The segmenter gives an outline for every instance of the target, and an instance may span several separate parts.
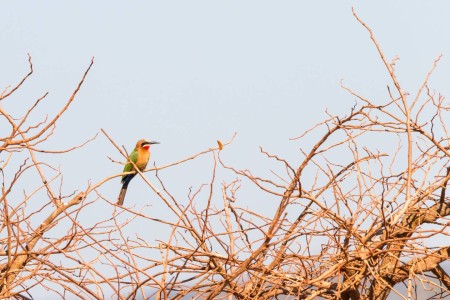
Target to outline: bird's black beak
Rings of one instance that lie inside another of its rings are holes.
[[[155,141],[150,141],[149,144],[161,144],[159,142]]]

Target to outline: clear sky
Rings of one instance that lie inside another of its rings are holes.
[[[355,100],[340,88],[340,80],[362,94],[373,98],[386,97],[386,86],[390,81],[366,30],[356,21],[351,12],[352,5],[358,14],[373,30],[388,58],[400,57],[397,67],[400,82],[413,94],[440,53],[444,56],[431,82],[433,88],[445,95],[450,93],[450,32],[450,1],[260,1],[3,1],[0,6],[0,90],[10,84],[14,84],[28,71],[27,52],[33,57],[35,73],[17,95],[3,105],[11,111],[21,111],[46,91],[50,93],[41,114],[56,112],[72,92],[94,56],[95,63],[75,102],[59,122],[55,138],[47,145],[53,149],[65,148],[82,142],[104,128],[116,141],[131,151],[136,141],[145,136],[162,144],[153,148],[152,161],[160,165],[172,162],[216,145],[216,139],[227,140],[237,131],[236,141],[223,155],[228,164],[269,173],[259,153],[259,145],[294,162],[300,161],[298,142],[289,140],[326,117],[325,109],[337,114],[347,113]],[[122,171],[120,166],[111,162],[107,156],[120,160],[120,156],[104,137],[100,135],[97,139],[82,150],[52,158],[65,175],[63,192],[69,194],[76,190],[84,190],[89,180],[95,182],[106,176]],[[207,182],[210,174],[211,159],[190,163],[167,173],[165,178],[179,196],[186,195],[189,187]],[[149,190],[143,183],[136,180],[130,186],[126,203],[130,205],[144,205],[133,197]],[[118,179],[107,184],[104,195],[114,201],[120,188]]]

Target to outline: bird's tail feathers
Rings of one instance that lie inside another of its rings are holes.
[[[123,205],[123,204],[125,197],[127,189],[127,187],[122,187],[122,188],[119,195],[117,202],[117,205]]]

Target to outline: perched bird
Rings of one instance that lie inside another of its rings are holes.
[[[154,141],[150,141],[146,139],[142,139],[137,142],[135,147],[128,159],[133,162],[140,171],[143,171],[146,167],[150,157],[150,146],[153,144],[159,144],[159,142]],[[117,205],[123,205],[124,200],[126,193],[128,185],[133,178],[137,172],[134,173],[123,175],[121,180],[122,186],[120,193],[118,198]],[[135,170],[132,164],[129,162],[124,166],[123,172],[130,172]]]

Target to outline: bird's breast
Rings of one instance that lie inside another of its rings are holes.
[[[140,171],[143,171],[146,167],[150,157],[150,152],[146,150],[140,150],[138,153],[138,158],[136,164]]]

